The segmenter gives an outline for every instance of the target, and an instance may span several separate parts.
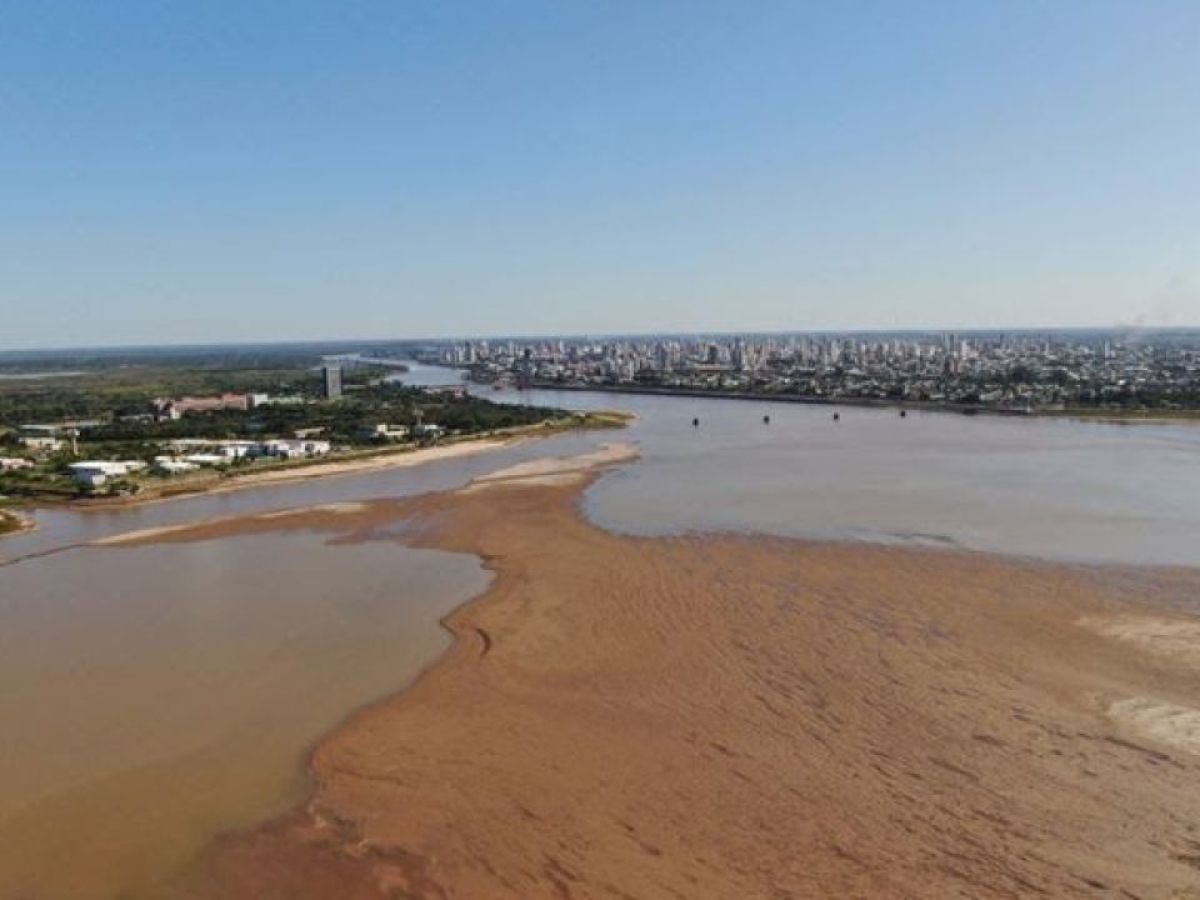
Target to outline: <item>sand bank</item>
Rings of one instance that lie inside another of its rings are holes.
[[[406,543],[479,554],[497,574],[490,591],[448,618],[457,640],[445,658],[406,692],[357,716],[321,744],[310,761],[316,788],[310,803],[285,818],[214,843],[183,893],[189,897],[306,898],[1012,897],[1200,897],[1200,758],[1192,741],[1200,678],[1189,654],[1158,653],[1125,636],[1133,616],[1173,622],[1172,640],[1190,641],[1195,619],[1177,612],[1200,594],[1200,573],[1188,570],[1090,570],[955,552],[728,536],[664,538],[619,537],[591,526],[578,513],[581,482],[545,484],[542,469],[526,468],[479,489],[365,507],[356,513],[225,524],[222,529],[322,525],[342,529],[342,540],[375,537],[382,522],[406,518]]]
[[[202,482],[164,482],[150,491],[131,497],[80,501],[81,505],[99,507],[137,505],[158,502],[205,493],[222,493],[262,486],[383,470],[402,469],[433,462],[464,457],[499,449],[536,434],[531,430],[523,430],[503,437],[468,439],[453,443],[414,449],[398,449],[355,458],[344,458],[262,470],[250,470]]]
[[[636,446],[628,443],[608,443],[594,452],[567,457],[557,457],[532,460],[506,467],[473,479],[471,483],[460,491],[468,493],[504,485],[518,484],[524,487],[552,485],[560,486],[580,483],[587,479],[597,468],[633,460],[639,455]]]
[[[330,503],[242,516],[173,525],[151,527],[123,532],[90,542],[87,546],[124,546],[146,544],[177,538],[192,540],[204,532],[214,532],[226,526],[238,530],[247,530],[252,523],[273,523],[279,520],[294,520],[301,517],[322,517],[357,514],[367,510],[370,505],[366,502],[353,501]]]
[[[175,540],[186,541],[225,536],[231,534],[269,531],[290,527],[329,528],[336,524],[332,519],[341,516],[357,516],[360,527],[367,519],[372,522],[392,520],[397,516],[396,504],[386,501],[353,501],[290,508],[263,513],[133,530],[95,540],[89,546],[120,546],[141,545]],[[581,484],[601,469],[636,458],[638,451],[633,444],[611,442],[590,453],[566,457],[550,457],[528,461],[494,471],[474,479],[456,493],[471,493],[508,484],[531,486]]]
[[[384,469],[400,469],[431,462],[463,457],[493,450],[510,445],[516,437],[504,439],[486,439],[472,440],[393,453],[389,453],[358,459],[334,460],[293,468],[286,468],[234,476],[218,489],[234,489],[241,486],[271,484],[335,475],[353,474]]]

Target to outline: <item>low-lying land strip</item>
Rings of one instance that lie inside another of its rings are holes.
[[[109,495],[47,496],[36,493],[24,499],[45,505],[68,503],[78,506],[121,506],[204,493],[223,492],[276,483],[394,468],[402,468],[494,450],[520,440],[550,436],[574,429],[623,428],[633,417],[619,412],[591,412],[528,424],[445,438],[435,444],[419,445],[407,443],[364,449],[351,449],[319,457],[257,463],[234,468],[209,469],[171,478],[146,478],[137,480],[137,491]],[[0,524],[0,535],[7,533]]]
[[[402,468],[490,451],[524,439],[549,436],[578,428],[620,428],[631,418],[621,412],[579,414],[570,418],[447,438],[437,444],[422,446],[406,444],[377,449],[353,450],[324,457],[262,464],[247,468],[208,472],[151,485],[134,496],[109,499],[86,499],[82,502],[92,505],[137,503],[194,493],[229,491],[275,483],[338,475],[355,474],[374,470]]]
[[[212,349],[189,352],[105,356],[62,378],[35,375],[0,383],[0,495],[28,504],[141,500],[321,474],[390,464],[379,461],[415,450],[467,441],[493,441],[584,427],[607,427],[624,423],[620,414],[580,414],[561,409],[498,403],[469,393],[464,385],[408,386],[395,378],[405,366],[393,359],[346,355],[321,357],[310,348]]]
[[[1019,405],[1003,406],[964,402],[929,401],[845,396],[827,397],[772,391],[650,386],[619,384],[611,385],[546,382],[534,383],[532,387],[545,390],[631,394],[700,398],[712,398],[763,402],[792,403],[831,407],[864,407],[950,413],[969,415],[1034,416],[1049,418],[1077,418],[1098,421],[1131,422],[1200,422],[1200,408],[1174,409],[1149,408],[1139,409],[1116,409],[1100,407],[1028,407]]]

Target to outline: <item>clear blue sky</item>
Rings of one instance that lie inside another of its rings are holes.
[[[266,339],[702,330],[1155,324],[1200,324],[1200,3],[1195,0],[864,2],[623,2],[149,2],[36,2],[0,8],[0,347]]]

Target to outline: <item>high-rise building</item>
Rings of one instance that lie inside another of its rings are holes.
[[[330,365],[325,365],[323,369],[324,397],[328,400],[339,399],[342,395],[342,371],[340,366]]]

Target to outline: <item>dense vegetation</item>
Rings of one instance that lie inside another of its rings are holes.
[[[222,392],[288,394],[316,397],[320,390],[320,374],[313,368],[231,368],[209,367],[168,368],[145,366],[123,366],[115,369],[30,380],[0,380],[0,424],[11,425],[79,419],[108,418],[147,412],[156,397],[217,394]]]
[[[503,405],[469,395],[462,397],[431,393],[385,381],[356,389],[352,383],[341,401],[286,405],[266,405],[246,412],[235,410],[186,414],[178,420],[161,422],[125,421],[118,419],[87,432],[88,442],[131,442],[160,441],[181,438],[242,438],[289,437],[301,429],[321,429],[322,436],[341,444],[362,445],[374,442],[367,432],[378,424],[412,428],[419,422],[439,425],[448,432],[469,433],[505,428],[561,417],[563,412],[544,408]]]
[[[418,431],[418,424],[436,425],[444,435],[467,435],[562,419],[569,415],[561,410],[497,404],[482,398],[411,388],[385,378],[392,370],[366,365],[343,370],[344,397],[333,401],[321,400],[322,380],[317,360],[301,353],[293,357],[184,358],[169,366],[162,360],[129,362],[37,378],[0,379],[0,456],[30,456],[19,440],[21,426],[79,420],[96,422],[80,429],[78,457],[66,451],[39,457],[36,469],[0,473],[0,496],[70,496],[80,493],[67,468],[76,458],[154,460],[166,442],[179,439],[245,439],[292,438],[299,432],[316,434],[341,449],[364,449],[388,443],[373,433],[380,423],[392,429],[407,428],[417,443],[435,439]],[[260,405],[251,409],[185,413],[180,419],[158,421],[151,415],[155,398],[212,395],[226,392],[267,394],[276,397],[299,398],[300,402]]]

